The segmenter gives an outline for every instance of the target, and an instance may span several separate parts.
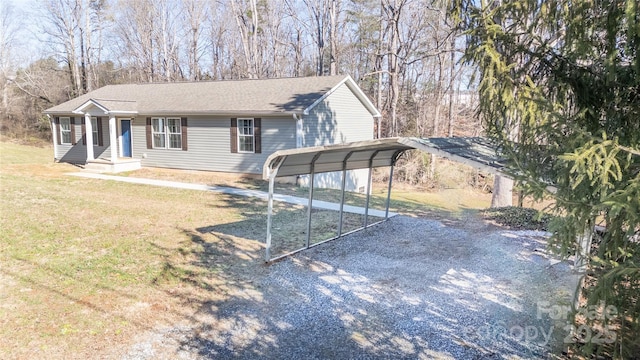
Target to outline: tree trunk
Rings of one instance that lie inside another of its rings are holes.
[[[324,39],[324,29],[320,15],[318,9],[318,13],[315,14],[316,29],[317,55],[318,58],[317,63],[317,76],[322,76],[324,73],[324,46],[325,48]]]
[[[331,0],[330,5],[330,35],[329,33],[330,41],[330,60],[329,58],[330,66],[330,75],[337,75],[337,40],[336,36],[337,16],[337,0]]]
[[[389,98],[390,104],[391,130],[391,136],[395,136],[399,133],[397,117],[397,109],[399,98],[399,81],[398,77],[399,73],[398,64],[399,27],[400,12],[401,6],[399,7],[396,0],[393,0],[393,3],[388,4],[390,11],[390,21],[391,23],[389,27],[391,32],[388,50],[389,90],[390,94]]]
[[[494,179],[493,192],[491,204],[491,208],[504,207],[513,205],[513,190],[514,180],[501,176],[496,175]]]
[[[246,70],[245,75],[251,79],[257,79],[258,77],[256,64],[257,50],[257,40],[258,18],[256,4],[255,0],[250,0],[249,6],[251,7],[250,16],[245,16],[245,10],[241,7],[243,4],[237,4],[235,0],[231,2],[237,26],[241,37],[243,54],[244,54]]]
[[[380,10],[378,42],[377,47],[377,52],[375,60],[375,69],[378,73],[378,79],[376,92],[377,92],[376,102],[377,107],[379,111],[383,111],[382,93],[383,91],[383,71],[382,71],[384,55],[384,20],[383,22],[384,9],[383,11],[384,2],[381,2]],[[377,138],[382,138],[382,123],[381,118],[378,118]]]
[[[449,138],[453,136],[454,122],[453,109],[454,93],[455,71],[455,36],[452,36],[451,40],[450,67],[450,73],[449,84],[448,88],[449,94],[448,101],[449,99],[448,107],[449,105],[448,114],[448,130],[447,134]]]
[[[440,127],[440,117],[442,96],[443,82],[443,66],[442,55],[437,55],[438,63],[438,79],[436,88],[435,101],[435,111],[433,123],[433,130],[432,137],[439,137]],[[430,159],[428,175],[430,179],[434,179],[435,177],[437,158],[435,154],[430,154]]]

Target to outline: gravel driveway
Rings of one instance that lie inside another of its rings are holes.
[[[528,231],[509,231],[482,224],[468,223],[462,227],[450,227],[436,221],[397,216],[386,223],[306,251],[262,269],[265,273],[252,279],[251,286],[234,294],[232,301],[206,304],[201,311],[199,324],[186,324],[145,334],[125,357],[130,359],[181,358],[191,359],[208,358],[352,359],[427,359],[548,358],[561,349],[564,332],[562,323],[554,323],[548,313],[554,306],[569,306],[577,281],[569,263],[552,261],[544,255],[544,233]]]

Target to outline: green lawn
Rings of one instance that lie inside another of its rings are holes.
[[[262,265],[262,246],[257,240],[217,235],[197,229],[245,222],[265,209],[264,202],[199,192],[151,187],[70,177],[63,173],[79,170],[71,165],[52,163],[51,148],[38,148],[0,142],[0,194],[2,201],[0,220],[0,333],[0,353],[19,358],[83,356],[109,350],[110,345],[129,342],[132,335],[159,322],[178,320],[190,311],[189,302],[205,290],[208,297],[224,297],[226,281],[240,278],[253,267]],[[224,271],[227,266],[241,262],[245,265],[232,272]],[[180,309],[176,311],[154,311],[158,309]]]
[[[2,141],[0,145],[0,331],[0,352],[3,358],[56,358],[117,357],[117,349],[127,349],[137,334],[164,324],[190,320],[200,304],[213,300],[224,301],[239,283],[250,289],[252,278],[261,275],[266,216],[266,202],[257,199],[232,197],[220,194],[137,185],[67,176],[66,172],[78,171],[77,166],[53,163],[51,147],[40,148]],[[467,210],[485,207],[489,198],[464,190],[434,193],[407,190],[394,190],[392,208],[411,214],[455,218]],[[305,236],[305,208],[278,204],[274,221],[276,250],[287,251],[301,245]],[[317,211],[313,224],[313,242],[332,236],[335,231],[336,212]],[[358,215],[348,215],[344,231],[358,226],[362,220]],[[385,189],[379,188],[372,201],[377,207],[382,207]],[[263,183],[254,180],[238,182],[239,186],[261,188]],[[335,199],[336,191],[318,191],[318,198]],[[349,196],[349,202],[364,204],[362,196],[354,194]],[[306,191],[288,187],[289,191],[303,195]]]

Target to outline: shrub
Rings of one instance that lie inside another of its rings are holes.
[[[494,221],[499,224],[510,228],[522,230],[542,230],[547,231],[549,223],[553,217],[550,215],[534,209],[520,207],[511,206],[507,207],[485,209],[482,213],[485,218]]]

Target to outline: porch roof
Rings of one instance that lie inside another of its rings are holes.
[[[87,101],[72,111],[74,113],[81,114],[85,113],[86,109],[91,107],[95,107],[101,110],[106,114],[137,114],[137,102],[135,101],[118,100],[100,99],[94,99],[92,98]]]

